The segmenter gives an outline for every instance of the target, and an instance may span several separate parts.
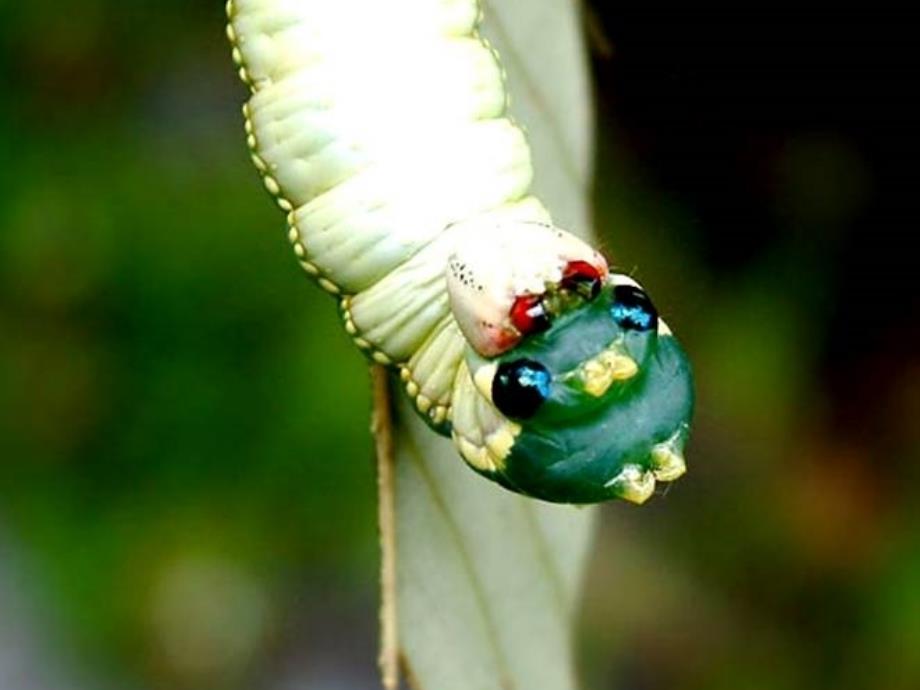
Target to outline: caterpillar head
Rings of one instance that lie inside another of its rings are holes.
[[[495,228],[487,242],[473,234],[460,243],[449,264],[448,281],[451,307],[469,344],[455,387],[452,405],[452,436],[468,464],[511,490],[553,502],[588,503],[619,497],[641,504],[653,493],[657,481],[671,481],[684,473],[683,448],[688,434],[693,402],[692,379],[688,359],[642,288],[628,276],[610,272],[602,256],[574,236],[549,226],[521,223]]]

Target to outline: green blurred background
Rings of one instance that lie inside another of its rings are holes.
[[[375,686],[376,535],[366,367],[341,330],[332,302],[303,278],[284,239],[281,217],[260,187],[243,145],[239,107],[244,95],[230,64],[220,2],[83,0],[72,6],[50,0],[0,4],[0,450],[0,690],[52,688],[366,688]],[[596,221],[603,244],[621,267],[636,271],[693,357],[700,391],[690,474],[642,509],[607,505],[587,582],[579,646],[587,689],[920,688],[920,359],[915,276],[912,140],[906,23],[843,15],[670,12],[611,7],[599,0],[586,9],[598,110]]]

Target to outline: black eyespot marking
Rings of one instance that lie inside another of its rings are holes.
[[[658,317],[656,309],[648,296],[642,289],[632,285],[619,285],[614,288],[613,295],[613,303],[610,308],[611,315],[618,325],[625,330],[648,331],[657,329]]]
[[[492,383],[492,398],[497,409],[507,416],[514,418],[528,418],[534,415],[542,404],[550,395],[551,374],[541,363],[527,359],[520,359],[500,364]]]

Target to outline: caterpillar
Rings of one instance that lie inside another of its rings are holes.
[[[550,502],[591,503],[619,497],[640,504],[652,495],[657,482],[672,481],[685,472],[684,450],[693,406],[693,383],[687,357],[642,287],[628,276],[610,269],[604,257],[584,241],[553,225],[548,210],[529,191],[532,174],[530,150],[523,132],[508,115],[508,97],[499,56],[477,33],[482,13],[476,0],[229,0],[227,33],[240,77],[252,93],[243,108],[248,149],[267,189],[287,217],[288,237],[301,267],[337,299],[345,330],[369,359],[396,371],[416,410],[435,432],[451,437],[461,457],[474,470],[510,490]]]

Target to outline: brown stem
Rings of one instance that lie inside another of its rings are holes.
[[[390,396],[388,371],[383,366],[375,365],[371,368],[373,398],[372,431],[374,436],[377,463],[378,499],[378,516],[381,557],[380,653],[378,661],[381,673],[381,681],[385,690],[397,690],[399,681],[398,637],[396,595],[395,469],[392,403]]]

